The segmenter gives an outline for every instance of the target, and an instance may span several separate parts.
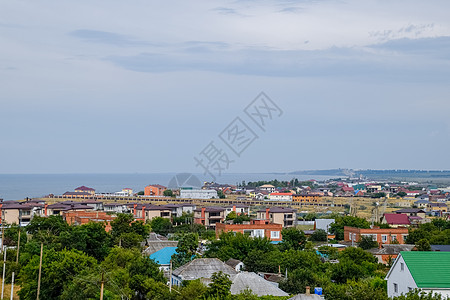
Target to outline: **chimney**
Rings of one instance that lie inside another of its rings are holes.
[[[306,286],[306,293],[305,293],[308,297],[310,294],[310,286]]]
[[[201,218],[205,218],[205,216],[206,208],[204,207],[202,208],[201,209]]]
[[[142,218],[145,223],[145,210],[146,206],[142,206]]]
[[[266,220],[269,220],[269,214],[270,208],[266,208]]]
[[[135,219],[136,217],[136,212],[137,204],[134,204],[133,207],[133,212]]]
[[[44,205],[44,216],[48,216],[48,205],[46,202]]]
[[[236,205],[233,205],[233,211],[236,212]]]

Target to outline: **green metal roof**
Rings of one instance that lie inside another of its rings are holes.
[[[407,252],[400,252],[411,274],[419,288],[450,288],[450,252],[440,252],[418,251],[411,251]]]

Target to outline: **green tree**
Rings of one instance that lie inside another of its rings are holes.
[[[335,218],[335,222],[331,224],[329,229],[330,233],[331,233],[335,234],[336,238],[336,240],[343,240],[344,238],[344,226],[347,226],[368,229],[366,228],[370,228],[370,223],[365,219],[357,217],[349,216],[346,216],[342,217],[337,217]]]
[[[283,250],[293,249],[296,250],[301,250],[304,248],[306,241],[306,237],[303,231],[297,229],[293,227],[289,228],[284,228],[281,233],[282,233],[282,241],[280,244],[280,248]]]
[[[397,195],[402,198],[406,196],[408,194],[406,192],[400,191],[402,192],[398,192]]]
[[[76,249],[81,251],[95,258],[99,261],[102,261],[108,254],[110,247],[110,236],[105,230],[105,224],[101,223],[93,222],[89,222],[88,224],[77,226],[73,226],[71,231],[66,231],[61,233],[60,237],[62,246],[68,249]]]
[[[235,211],[231,211],[226,217],[226,219],[227,221],[232,220],[233,220],[237,217],[237,213]]]
[[[221,272],[215,273],[213,274],[211,278],[211,282],[206,293],[212,297],[216,297],[219,299],[223,299],[230,295],[230,289],[232,282],[229,278],[229,275],[224,273],[220,271]]]
[[[399,296],[393,298],[393,300],[444,300],[449,298],[444,298],[441,294],[435,293],[428,293],[424,291],[422,291],[418,289],[413,290]]]
[[[169,219],[160,217],[156,217],[151,220],[150,224],[153,232],[160,234],[165,236],[172,231],[172,224]]]
[[[58,299],[63,291],[65,285],[72,280],[78,274],[87,269],[94,267],[96,264],[96,260],[77,250],[67,250],[57,251],[53,249],[46,249],[43,255],[40,299]],[[37,284],[39,264],[39,256],[34,256],[20,272],[19,276],[21,288],[18,293],[21,299],[36,299]]]
[[[205,285],[199,279],[195,280],[185,281],[183,283],[183,287],[181,288],[179,296],[178,295],[177,300],[197,300],[204,299],[204,295],[206,294],[207,289]]]
[[[218,190],[217,192],[219,199],[225,199],[226,197],[222,190]]]
[[[172,190],[170,189],[166,189],[165,191],[164,189],[163,195],[169,197],[174,197],[174,194]]]
[[[358,247],[359,247],[365,250],[374,248],[378,247],[378,243],[376,241],[375,242],[371,236],[361,236],[360,240],[359,241]]]
[[[310,240],[313,241],[327,241],[327,236],[328,236],[326,231],[322,229],[316,229],[312,235],[311,234]]]
[[[173,264],[174,269],[189,262],[196,253],[198,246],[199,241],[198,240],[198,235],[194,233],[187,233],[179,240],[178,245],[176,252],[177,253],[172,256]]]
[[[416,247],[418,251],[431,251],[431,247],[429,241],[426,239],[421,239],[416,243]]]

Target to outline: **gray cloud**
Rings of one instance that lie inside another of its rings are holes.
[[[328,77],[332,76],[345,77],[358,77],[362,76],[374,79],[387,78],[409,81],[426,80],[448,80],[450,76],[450,70],[435,61],[437,59],[449,59],[450,47],[450,38],[442,37],[440,38],[420,39],[416,40],[406,39],[397,40],[362,48],[331,48],[323,50],[289,50],[256,49],[234,50],[223,49],[226,45],[219,44],[219,50],[214,43],[212,47],[206,43],[199,43],[200,47],[189,48],[167,53],[152,53],[146,52],[130,56],[111,56],[105,59],[123,68],[134,71],[155,73],[177,71],[208,71],[231,74],[279,77],[304,77],[311,76]],[[411,57],[411,53],[422,55],[423,59],[418,61]],[[402,55],[391,55],[391,51],[402,52]]]
[[[157,44],[144,41],[136,39],[132,37],[111,32],[102,31],[85,29],[81,29],[70,32],[69,35],[74,37],[79,38],[88,42],[107,44],[111,45],[120,46],[157,46]]]

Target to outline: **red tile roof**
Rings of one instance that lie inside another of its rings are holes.
[[[398,214],[392,213],[394,214],[385,214],[384,216],[386,220],[387,223],[393,225],[410,225],[410,222],[408,216],[405,214]]]

